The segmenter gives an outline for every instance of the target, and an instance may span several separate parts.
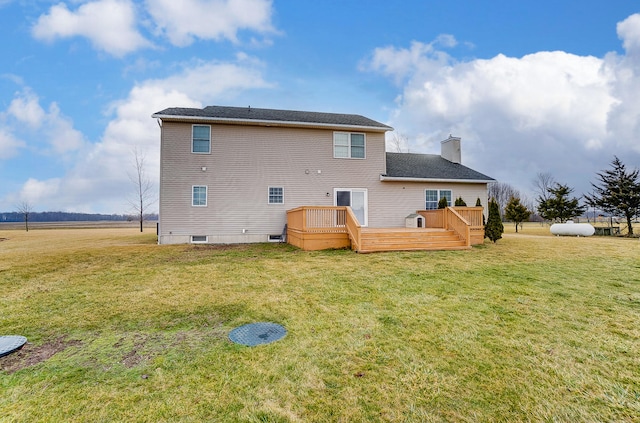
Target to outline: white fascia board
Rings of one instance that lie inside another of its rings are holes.
[[[264,126],[303,127],[324,127],[332,129],[346,129],[373,132],[380,132],[393,131],[392,127],[382,127],[366,126],[342,124],[332,124],[309,122],[279,121],[248,119],[221,118],[198,116],[180,116],[170,115],[152,114],[152,118],[176,121],[194,121],[237,124],[244,124],[258,126]]]
[[[428,178],[423,178],[401,177],[389,177],[384,175],[380,175],[380,181],[401,182],[425,182],[448,183],[467,183],[478,184],[491,183],[496,181],[494,180],[481,180],[459,179],[450,179]]]

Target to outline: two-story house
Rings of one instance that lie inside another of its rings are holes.
[[[339,210],[348,205],[360,228],[404,228],[407,216],[418,211],[436,209],[440,198],[445,197],[450,205],[455,198],[462,197],[467,204],[474,205],[478,197],[486,205],[487,185],[492,179],[461,164],[460,139],[451,137],[442,143],[442,155],[391,153],[385,152],[385,134],[391,127],[359,115],[231,107],[210,106],[202,109],[186,108],[169,108],[153,114],[161,126],[160,204],[159,213],[159,243],[244,243],[280,240],[291,210],[309,206]],[[332,226],[340,226],[344,219],[333,217]]]

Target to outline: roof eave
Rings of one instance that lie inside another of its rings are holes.
[[[161,119],[169,121],[192,121],[234,124],[241,124],[257,126],[284,127],[330,128],[335,129],[346,129],[373,132],[382,132],[391,131],[394,129],[388,126],[371,126],[340,124],[334,124],[311,122],[283,121],[250,119],[222,118],[197,116],[163,115],[165,114],[154,113],[151,118]]]
[[[490,183],[496,181],[493,179],[482,180],[474,179],[458,179],[436,178],[428,178],[406,177],[392,177],[384,175],[380,175],[380,181],[397,182],[425,182],[448,183],[462,183],[483,184]]]

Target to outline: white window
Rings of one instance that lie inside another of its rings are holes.
[[[282,187],[269,187],[268,190],[268,204],[284,204],[284,188]]]
[[[334,158],[365,158],[365,152],[366,148],[365,135],[364,133],[356,133],[334,132]]]
[[[192,153],[209,154],[211,150],[211,127],[208,125],[192,125]]]
[[[207,186],[192,186],[192,206],[207,206]]]
[[[442,198],[446,198],[448,206],[452,205],[452,190],[437,190],[427,189],[425,195],[426,202],[425,203],[425,210],[433,210],[438,208],[438,203]]]
[[[207,243],[208,238],[207,237],[206,235],[192,235],[191,238],[191,243]]]

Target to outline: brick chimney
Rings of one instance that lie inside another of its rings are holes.
[[[451,162],[459,164],[461,163],[461,138],[457,137],[453,137],[449,135],[448,139],[441,142],[441,157]]]

